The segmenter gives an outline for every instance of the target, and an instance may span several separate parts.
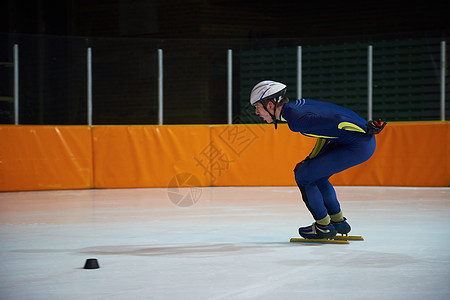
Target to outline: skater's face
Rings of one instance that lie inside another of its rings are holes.
[[[255,106],[255,113],[262,118],[268,123],[272,123],[274,121],[268,112],[269,110],[273,115],[273,111],[274,105],[272,102],[268,102],[267,105],[267,112],[264,108],[262,103],[256,103]]]

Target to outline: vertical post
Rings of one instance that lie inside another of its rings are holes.
[[[228,69],[227,74],[228,72],[228,124],[231,125],[232,123],[232,50],[230,49],[228,49],[228,57],[227,61],[228,65]]]
[[[372,120],[373,102],[372,93],[373,95],[373,46],[369,44],[368,49],[368,58],[367,65],[368,69],[367,73],[368,77],[367,88],[367,104],[368,104],[367,108],[368,112],[368,120]]]
[[[14,124],[17,125],[19,124],[19,53],[18,44],[15,44],[13,50],[14,73]]]
[[[302,97],[302,46],[298,46],[297,49],[297,99],[301,99]]]
[[[163,51],[162,49],[158,49],[158,125],[163,125]]]
[[[440,81],[441,85],[440,90],[441,94],[440,99],[440,111],[441,121],[445,121],[446,117],[445,96],[446,91],[445,88],[446,65],[446,43],[445,41],[441,41],[441,64],[440,62],[441,70],[441,77]]]
[[[87,49],[87,122],[89,126],[92,126],[92,50],[89,46]]]

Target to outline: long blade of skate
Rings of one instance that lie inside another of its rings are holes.
[[[326,239],[313,239],[295,238],[291,238],[290,241],[291,242],[313,243],[332,244],[349,244],[349,241],[347,240]]]
[[[348,236],[342,235],[338,235],[333,238],[333,239],[338,240],[345,240],[349,241],[347,240],[358,241],[362,241],[365,239],[361,236]]]

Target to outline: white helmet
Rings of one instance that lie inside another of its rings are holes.
[[[250,99],[250,103],[253,107],[257,102],[267,99],[273,99],[277,102],[283,98],[285,92],[287,87],[285,84],[269,80],[265,80],[255,85],[251,92]]]

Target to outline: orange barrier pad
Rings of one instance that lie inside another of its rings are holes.
[[[30,190],[69,189],[83,189],[92,187],[92,153],[90,128],[86,126],[6,126],[0,126],[0,191]]]
[[[290,131],[286,124],[280,124],[276,131],[271,124],[254,124],[250,125],[220,125],[108,126],[0,126],[0,191],[23,190],[98,188],[125,188],[181,186],[257,186],[296,185],[292,171],[296,163],[304,159],[314,146],[315,140]],[[336,185],[434,186],[450,186],[449,131],[450,122],[424,122],[420,123],[390,123],[377,138],[377,150],[369,161],[333,176],[329,180]]]
[[[175,125],[155,126],[149,126],[97,126],[93,128],[94,164],[94,182],[96,188],[126,188],[179,186],[185,184],[186,179],[191,185],[204,186],[210,186],[210,174],[197,166],[201,164],[209,166],[209,157],[205,156],[210,139],[210,127],[198,125],[184,126]]]

